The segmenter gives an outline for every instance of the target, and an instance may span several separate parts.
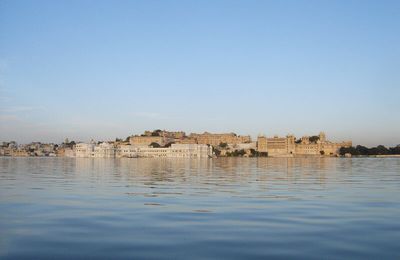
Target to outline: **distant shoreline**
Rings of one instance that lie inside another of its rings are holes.
[[[194,157],[190,158],[170,157],[164,157],[166,158],[160,157],[117,157],[113,158],[109,157],[76,157],[54,156],[8,156],[0,155],[0,158],[53,158],[86,159],[209,159],[232,158],[248,158],[252,159],[257,158],[282,159],[287,159],[291,158],[295,159],[298,158],[302,159],[321,158],[344,158],[348,159],[355,158],[400,158],[400,155],[355,155],[350,157],[342,156],[311,156],[313,155],[305,156],[270,156],[272,157],[264,156],[255,157],[235,156],[217,156],[206,158],[200,158]]]

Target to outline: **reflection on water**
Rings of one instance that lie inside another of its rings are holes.
[[[150,159],[24,158],[0,158],[0,258],[74,258],[79,257],[114,258],[231,258],[238,259],[262,257],[279,258],[322,258],[328,256],[332,258],[399,258],[400,224],[400,159],[288,158],[225,158],[196,160],[178,159]]]

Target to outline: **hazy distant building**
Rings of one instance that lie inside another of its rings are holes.
[[[18,157],[28,157],[29,155],[29,154],[26,150],[22,149],[16,149],[11,151],[11,156]]]
[[[76,157],[75,150],[71,148],[65,148],[64,151],[64,157]]]

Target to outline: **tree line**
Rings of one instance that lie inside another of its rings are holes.
[[[340,155],[350,154],[353,155],[358,156],[379,155],[396,155],[400,154],[400,145],[393,147],[386,148],[385,146],[381,145],[380,145],[376,147],[369,148],[364,146],[358,145],[355,147],[351,146],[351,147],[344,148],[346,147],[341,147],[339,151]]]

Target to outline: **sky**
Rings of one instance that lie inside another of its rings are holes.
[[[1,0],[0,5],[0,141],[14,140],[20,143],[36,141],[61,143],[65,138],[79,141],[108,140],[140,133],[147,129],[182,130],[188,132],[234,132],[256,138],[260,133],[268,136],[294,134],[298,137],[325,132],[331,141],[352,140],[354,144],[372,146],[380,144],[391,146],[400,144],[400,1],[330,1],[326,0],[241,1],[88,1],[39,1]]]

